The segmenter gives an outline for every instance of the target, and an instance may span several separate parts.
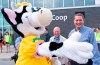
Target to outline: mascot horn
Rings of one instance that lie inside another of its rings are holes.
[[[79,37],[80,39],[81,34],[78,32],[73,33],[71,37],[62,42],[58,44],[55,42],[42,42],[44,41],[40,39],[39,36],[44,33],[45,29],[45,26],[47,26],[51,23],[52,19],[52,14],[50,10],[45,8],[39,8],[28,6],[24,5],[26,6],[22,6],[16,9],[10,10],[12,9],[5,8],[4,7],[1,11],[4,17],[10,25],[11,25],[15,32],[17,32],[20,36],[24,37],[23,38],[20,44],[19,50],[18,59],[16,63],[16,65],[51,65],[51,61],[50,63],[47,59],[47,57],[57,56],[59,57],[63,56],[62,57],[64,56],[77,62],[77,63],[84,64],[88,62],[88,58],[89,59],[93,57],[93,52],[92,54],[93,47],[90,43],[84,42],[78,42]]]

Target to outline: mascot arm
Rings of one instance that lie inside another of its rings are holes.
[[[43,44],[39,45],[38,50],[38,54],[42,55],[43,56],[54,56],[55,55],[59,57],[63,56],[67,56],[66,57],[73,60],[77,62],[77,63],[84,64],[88,62],[88,59],[91,59],[93,57],[93,53],[92,52],[93,48],[92,44],[85,42],[80,42],[76,41],[79,39],[74,40],[76,39],[73,39],[75,38],[78,36],[80,36],[78,32],[77,36],[75,37],[74,35],[74,38],[73,38],[71,35],[72,39],[70,38],[65,41],[58,44],[54,42],[44,42]],[[75,34],[76,36],[76,33]]]

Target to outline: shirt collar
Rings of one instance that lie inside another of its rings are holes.
[[[80,26],[79,32],[81,32],[84,28],[84,24],[81,28]],[[76,29],[75,30],[76,32]]]
[[[54,35],[54,39],[60,40],[60,35],[59,37],[55,37]]]

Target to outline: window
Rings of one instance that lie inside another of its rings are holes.
[[[44,7],[47,8],[53,8],[53,0],[44,0]]]
[[[57,8],[63,7],[63,0],[54,0],[54,7]]]
[[[2,4],[4,5],[2,5],[4,9],[4,7],[8,8],[8,0],[4,1],[6,0],[1,0],[4,2]]]
[[[43,7],[43,0],[34,0],[34,6],[37,7]]]
[[[24,2],[26,0],[19,0],[20,2]]]
[[[17,0],[17,3],[20,3],[26,1],[24,0]]]
[[[0,0],[0,11],[2,7],[2,0]]]
[[[85,5],[95,5],[95,0],[85,0]]]
[[[74,0],[75,2],[75,6],[84,6],[84,0]]]
[[[100,5],[100,0],[95,0],[95,5]]]
[[[73,6],[73,0],[64,0],[64,7],[68,7]]]
[[[31,3],[32,6],[33,4],[33,0],[27,0],[25,1]]]
[[[4,18],[3,20],[5,28],[7,26],[9,26],[9,24]]]

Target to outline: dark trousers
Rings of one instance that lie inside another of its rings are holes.
[[[96,43],[98,44],[98,49],[100,52],[100,43]]]
[[[18,58],[18,53],[16,54],[15,52],[14,56],[11,57],[11,60],[14,60],[15,64]]]
[[[70,60],[70,64],[73,65],[92,65],[93,63],[93,62],[90,58],[86,64],[80,64],[72,60]]]

